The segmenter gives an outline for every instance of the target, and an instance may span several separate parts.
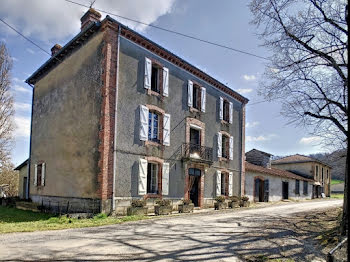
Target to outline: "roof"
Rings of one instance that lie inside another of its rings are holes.
[[[28,164],[28,160],[30,159],[26,159],[26,160],[14,169],[15,171],[16,169],[16,171],[21,169],[23,167]]]
[[[285,157],[275,160],[272,161],[272,164],[275,165],[284,164],[297,163],[316,162],[320,163],[327,166],[331,168],[329,165],[319,160],[308,156],[298,154],[294,154],[296,155],[293,155]]]
[[[254,149],[251,150],[247,152],[246,153],[246,154],[251,152],[254,151],[261,153],[269,157],[272,156],[271,154],[264,152],[260,150]]]
[[[63,47],[53,56],[47,61],[26,80],[27,83],[34,84],[45,74],[56,65],[58,64],[76,48],[82,45],[91,35],[100,30],[101,25],[109,21],[120,26],[121,35],[126,38],[156,54],[160,53],[160,56],[176,66],[181,67],[201,79],[226,93],[244,104],[248,103],[248,99],[219,81],[183,59],[168,50],[142,35],[124,25],[123,24],[107,15],[103,21],[93,23],[77,35]]]
[[[314,182],[314,180],[305,178],[292,173],[284,170],[282,170],[275,168],[267,168],[260,166],[255,165],[245,161],[245,167],[246,171],[256,172],[257,173],[262,173],[268,175],[276,176],[281,177],[292,179],[301,180],[303,181]]]

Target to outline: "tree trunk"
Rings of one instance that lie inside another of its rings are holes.
[[[343,208],[343,212],[341,224],[340,231],[341,229],[341,235],[345,236],[347,232],[348,228],[348,218],[347,199],[347,195],[348,188],[347,190],[348,176],[348,170],[349,164],[348,166],[349,156],[349,152],[347,152],[346,161],[345,175],[344,184],[344,197]],[[348,149],[347,151],[349,151]]]

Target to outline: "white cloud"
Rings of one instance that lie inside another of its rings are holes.
[[[253,121],[255,122],[250,122],[246,123],[246,128],[253,128],[259,125],[261,123],[257,121]]]
[[[321,137],[313,136],[311,137],[304,137],[300,139],[299,144],[308,145],[314,145],[321,142],[322,138]]]
[[[26,47],[26,51],[30,53],[31,54],[35,54],[35,51],[31,50],[33,49],[27,48]]]
[[[238,89],[237,92],[242,94],[247,93],[249,93],[253,91],[253,89]]]
[[[13,57],[11,57],[14,62],[20,61],[19,60],[18,58],[11,56]]]
[[[25,81],[23,80],[22,80],[16,77],[14,77],[13,76],[12,81],[19,83],[23,83]]]
[[[16,111],[29,111],[31,108],[31,104],[26,103],[22,103],[16,102],[15,104],[14,102],[14,107]]]
[[[14,91],[19,92],[31,94],[32,92],[33,91],[29,88],[26,88],[22,86],[15,84],[12,88]]]
[[[34,36],[44,41],[51,40],[59,40],[73,35],[79,32],[80,28],[80,19],[87,10],[87,8],[60,0],[53,1],[31,0],[1,0],[0,15],[5,21],[19,29],[26,36]],[[153,23],[161,16],[166,14],[172,11],[172,6],[176,0],[149,0],[145,1],[135,0],[121,0],[117,2],[110,0],[98,0],[94,6],[97,9],[105,10],[109,12],[147,23]],[[114,18],[137,30],[144,30],[146,26],[127,21],[123,19],[111,16]],[[102,13],[102,20],[106,14]],[[84,4],[89,5],[85,0]]]
[[[247,74],[243,75],[243,79],[247,81],[255,81],[256,80],[256,76],[254,75],[245,75]]]
[[[277,136],[274,134],[269,134],[271,135],[267,135],[253,136],[246,136],[246,141],[249,142],[258,142],[271,140],[273,138]]]
[[[28,117],[22,117],[18,116],[14,118],[16,119],[15,120],[16,128],[14,132],[14,134],[16,138],[21,137],[29,137],[30,135],[30,118]]]

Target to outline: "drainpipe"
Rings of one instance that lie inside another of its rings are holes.
[[[25,198],[28,199],[29,199],[30,181],[30,176],[31,158],[32,138],[32,134],[33,116],[34,98],[34,86],[31,84],[27,82],[27,83],[32,89],[32,101],[31,114],[31,118],[30,135],[29,153],[29,155],[27,167],[27,175],[26,190],[26,194]]]
[[[115,202],[115,192],[116,188],[115,183],[116,173],[117,167],[116,169],[117,160],[116,162],[117,154],[117,128],[117,109],[118,93],[118,89],[119,69],[119,59],[120,39],[120,32],[121,28],[119,25],[118,31],[118,35],[117,42],[118,40],[117,47],[117,64],[116,79],[116,83],[115,102],[115,114],[114,119],[115,123],[114,130],[114,147],[113,156],[114,160],[113,167],[113,185],[112,204],[112,209],[114,212],[116,207]]]

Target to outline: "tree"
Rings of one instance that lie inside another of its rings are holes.
[[[10,152],[13,141],[13,137],[12,133],[14,128],[13,118],[14,114],[13,97],[11,93],[10,94],[11,76],[12,60],[6,48],[5,44],[0,42],[0,168],[6,164],[9,160],[10,156]]]
[[[5,164],[0,167],[0,185],[6,185],[5,191],[7,196],[9,197],[13,197],[18,196],[19,176],[19,172],[14,170],[14,167],[12,163],[6,160]]]
[[[324,144],[337,148],[342,147],[347,148],[348,138],[348,51],[347,1],[343,0],[251,0],[250,9],[254,17],[252,22],[260,30],[258,34],[263,41],[263,45],[269,48],[272,53],[259,88],[259,94],[264,96],[268,100],[279,100],[282,104],[282,114],[289,119],[289,123],[301,124],[308,128],[312,128],[312,133],[322,137]],[[348,170],[346,167],[345,174],[345,184],[343,216],[341,227],[342,234],[346,234],[348,217],[347,206],[347,192]],[[348,166],[348,156],[345,164]]]

